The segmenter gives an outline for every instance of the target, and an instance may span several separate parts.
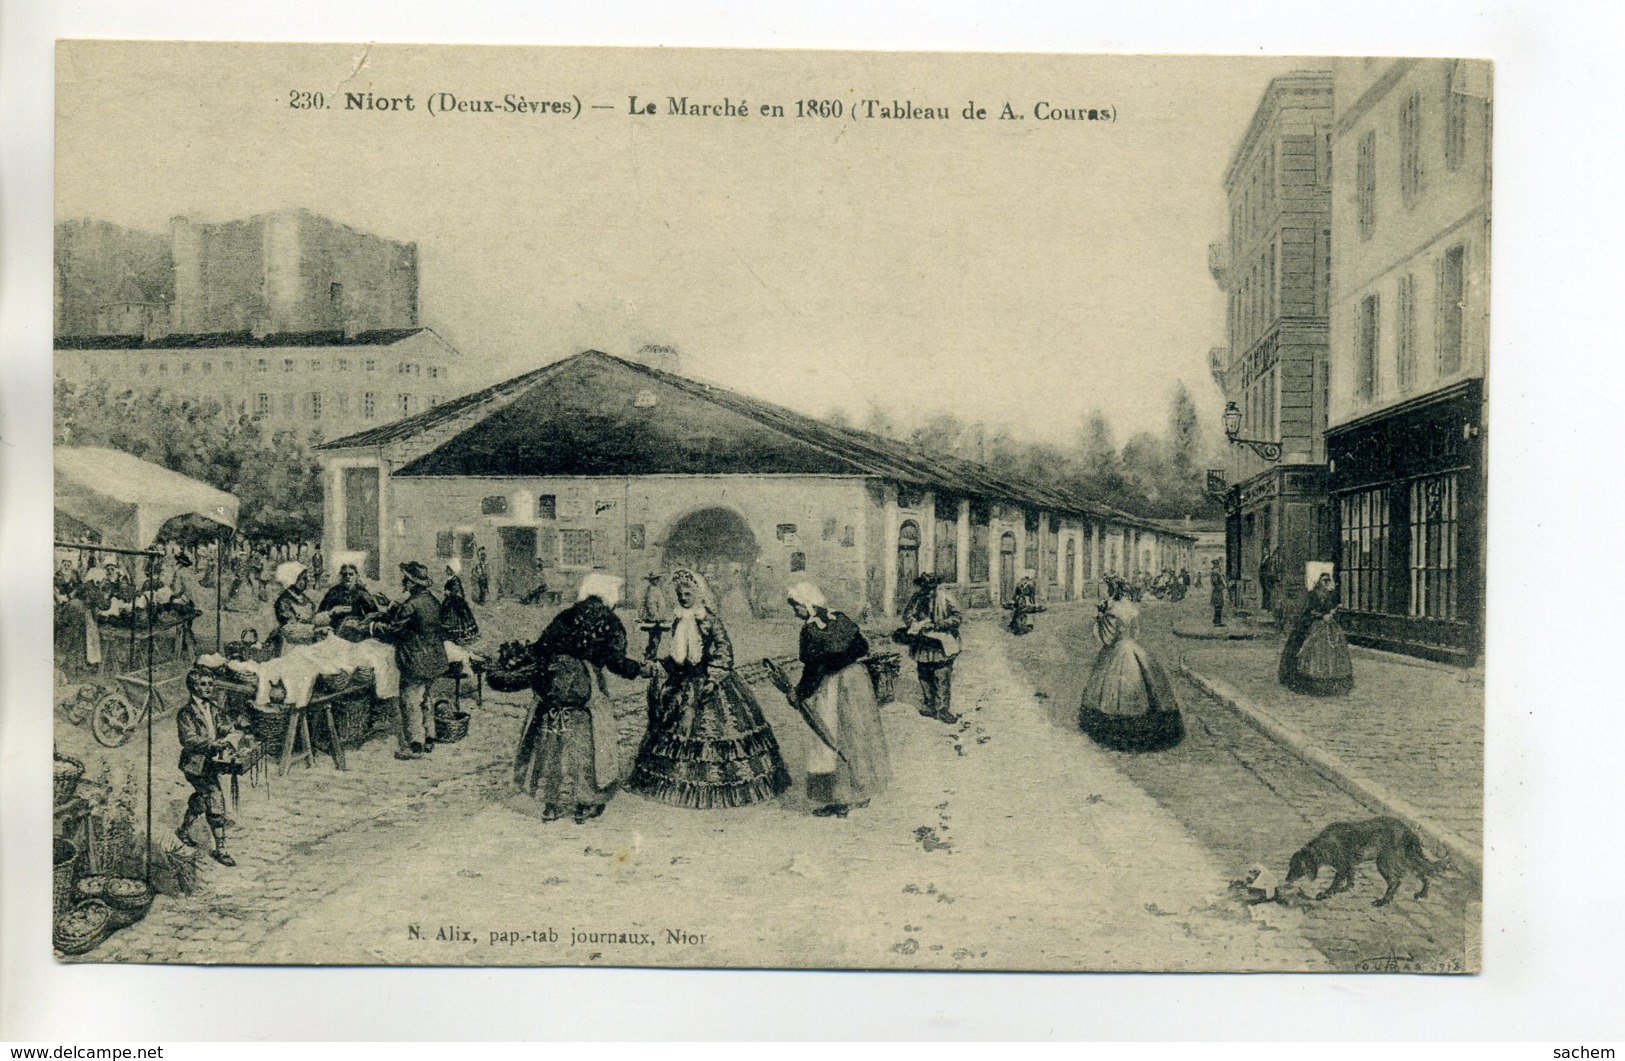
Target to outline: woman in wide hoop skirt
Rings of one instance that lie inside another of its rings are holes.
[[[1164,669],[1134,640],[1140,611],[1116,589],[1110,601],[1101,603],[1094,630],[1102,646],[1084,690],[1079,716],[1079,727],[1100,745],[1119,751],[1141,752],[1168,749],[1180,743],[1185,732],[1173,685]]]
[[[657,695],[652,696],[649,728],[627,788],[668,805],[704,809],[742,806],[773,799],[790,787],[791,780],[774,735],[749,687],[734,673],[733,650],[726,629],[711,605],[703,578],[682,569],[671,576],[677,602],[657,655],[661,673]]]
[[[1319,576],[1283,647],[1278,672],[1279,682],[1292,691],[1315,696],[1346,696],[1353,688],[1352,666],[1348,642],[1335,617],[1338,604],[1331,574],[1322,572]]]

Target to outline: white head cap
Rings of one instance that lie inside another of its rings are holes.
[[[275,573],[276,579],[282,586],[291,588],[298,580],[301,575],[307,570],[305,565],[296,561],[287,561],[278,565]]]
[[[594,571],[585,576],[578,590],[577,601],[583,601],[591,597],[599,598],[606,606],[613,608],[620,602],[621,598],[623,580],[619,577],[606,572]]]

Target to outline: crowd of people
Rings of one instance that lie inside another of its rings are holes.
[[[775,799],[792,787],[792,772],[752,686],[739,675],[732,641],[703,573],[681,568],[648,576],[636,614],[642,644],[634,645],[618,613],[625,589],[621,578],[596,570],[580,580],[575,602],[555,615],[525,649],[532,702],[514,750],[514,785],[540,803],[542,821],[596,819],[620,789],[675,807],[702,809],[748,806]],[[329,636],[391,643],[401,675],[396,759],[415,760],[435,749],[429,687],[448,670],[447,642],[470,644],[480,630],[459,570],[449,565],[439,580],[419,561],[400,564],[401,595],[394,600],[364,585],[354,564],[341,564],[335,583],[318,598],[320,548],[275,564],[275,627],[266,647],[281,654]],[[844,818],[887,789],[891,760],[869,666],[873,648],[853,617],[833,608],[815,584],[802,580],[784,590],[784,606],[799,624],[800,678],[793,682],[773,667],[773,680],[809,729],[808,752],[797,765],[814,816]],[[1076,717],[1081,730],[1104,748],[1152,753],[1177,746],[1186,735],[1175,683],[1138,639],[1143,592],[1180,600],[1191,585],[1190,572],[1168,570],[1154,577],[1106,575],[1091,631],[1098,644]],[[932,573],[920,575],[890,637],[909,652],[919,682],[921,716],[953,725],[953,672],[961,650],[962,612],[948,585]],[[1348,647],[1336,620],[1336,595],[1330,571],[1320,573],[1282,648],[1279,679],[1288,689],[1317,696],[1345,694],[1353,686]],[[215,753],[231,742],[204,674],[198,670],[187,680],[192,702],[176,717],[182,745],[181,769],[195,789],[177,836],[189,843],[194,822],[205,818],[215,839],[214,858],[227,866],[224,807],[216,801]],[[157,599],[161,585],[177,601],[190,560],[181,554],[151,563],[152,575],[132,592],[125,579],[101,568],[58,572],[58,598],[83,599],[100,614],[116,599]],[[647,727],[630,767],[620,760],[618,722],[610,708],[605,673],[647,683]],[[1018,581],[1010,604],[1012,633],[1027,633],[1040,606],[1031,572]],[[489,595],[489,573],[481,554],[470,569],[477,604]],[[248,547],[229,570],[258,579],[260,552]],[[1216,622],[1222,618],[1223,580],[1216,563],[1210,578]]]

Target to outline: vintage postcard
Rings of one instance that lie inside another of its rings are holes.
[[[1476,58],[1243,58],[65,41],[58,46],[54,290],[55,643],[53,941],[59,961],[124,963],[1111,971],[1479,971],[1492,67]]]

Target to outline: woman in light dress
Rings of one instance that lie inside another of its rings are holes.
[[[1181,714],[1172,682],[1161,666],[1136,641],[1140,608],[1124,598],[1121,587],[1101,604],[1094,631],[1102,646],[1084,690],[1079,716],[1079,727],[1100,745],[1120,751],[1142,752],[1168,749],[1181,742],[1184,734]]]

